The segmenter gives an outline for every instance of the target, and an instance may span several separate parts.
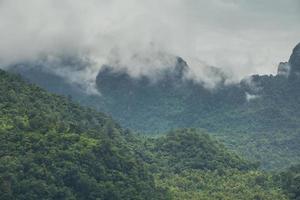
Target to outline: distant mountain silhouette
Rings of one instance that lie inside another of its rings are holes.
[[[211,132],[220,133],[218,135],[234,148],[241,148],[247,155],[250,151],[248,146],[240,147],[242,141],[234,142],[235,138],[230,137],[230,133],[248,133],[239,139],[245,141],[251,137],[263,137],[259,139],[274,139],[270,135],[280,132],[286,134],[285,140],[275,145],[276,141],[271,144],[264,144],[274,151],[280,151],[287,146],[299,149],[295,146],[295,141],[300,141],[300,134],[291,136],[290,133],[296,133],[300,128],[300,79],[299,75],[300,71],[299,59],[300,45],[298,44],[294,49],[288,62],[279,64],[277,75],[255,75],[243,79],[240,83],[228,85],[221,81],[215,89],[211,90],[206,89],[203,85],[187,78],[190,66],[181,58],[177,57],[177,63],[172,67],[166,68],[159,72],[154,82],[151,77],[143,76],[137,78],[132,76],[125,70],[117,70],[112,66],[103,66],[96,79],[97,90],[102,94],[98,96],[85,94],[78,86],[70,84],[60,77],[46,72],[36,67],[27,68],[15,66],[12,70],[21,74],[31,81],[53,92],[70,96],[81,104],[93,107],[111,115],[123,126],[138,131],[156,133],[174,128],[193,127],[205,129]],[[220,69],[211,67],[211,72],[222,79],[226,79]],[[282,154],[292,157],[296,157],[286,148]],[[276,159],[266,154],[266,160]],[[274,165],[283,166],[287,160]],[[300,150],[296,154],[299,158]],[[265,166],[269,167],[267,162]]]

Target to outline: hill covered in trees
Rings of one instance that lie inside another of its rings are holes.
[[[82,107],[66,98],[51,94],[34,85],[28,83],[17,76],[0,71],[0,113],[0,199],[151,199],[264,199],[289,199],[295,199],[295,182],[298,172],[293,170],[292,176],[287,176],[283,173],[275,176],[270,173],[259,171],[257,163],[250,162],[227,150],[224,146],[207,134],[195,129],[183,129],[171,131],[160,137],[151,138],[135,135],[128,130],[123,129],[109,117],[91,109]]]
[[[0,71],[0,159],[0,199],[101,199],[167,199],[167,193],[156,187],[152,175],[147,171],[143,162],[128,144],[125,138],[126,133],[111,119],[105,115],[82,107],[71,102],[66,98],[51,94],[35,86],[22,81],[21,78]]]
[[[21,74],[29,80],[53,92],[71,96],[75,101],[109,114],[124,127],[140,132],[151,134],[159,134],[173,128],[195,127],[207,130],[224,142],[227,147],[250,159],[261,161],[263,169],[283,169],[292,164],[297,164],[300,160],[300,151],[298,143],[300,142],[300,113],[300,109],[299,44],[295,48],[288,62],[279,64],[277,75],[254,75],[243,80],[239,83],[226,85],[226,76],[221,70],[211,67],[209,71],[221,80],[215,89],[207,89],[203,84],[187,78],[190,66],[182,59],[177,57],[177,62],[174,67],[166,68],[159,72],[155,80],[147,76],[133,77],[125,70],[117,70],[111,66],[104,66],[98,74],[96,82],[97,88],[101,95],[89,95],[83,92],[78,85],[72,85],[56,74],[52,74],[41,65],[27,64],[11,66],[10,70]]]
[[[272,200],[275,199],[279,200],[287,199],[289,192],[285,193],[285,190],[281,189],[281,182],[277,180],[277,176],[266,172],[262,172],[257,169],[258,163],[252,163],[241,158],[234,153],[227,150],[224,146],[207,134],[195,129],[180,129],[171,131],[160,137],[146,140],[142,145],[140,152],[146,152],[142,156],[156,177],[156,182],[159,186],[168,190],[172,199],[180,200],[185,199],[193,200],[200,199],[212,200],[223,199],[239,199],[243,200],[256,199]],[[290,184],[285,187],[291,189]]]

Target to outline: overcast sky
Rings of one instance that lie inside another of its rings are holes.
[[[8,64],[35,60],[42,56],[56,57],[64,55],[82,57],[91,60],[94,64],[80,74],[81,78],[92,81],[102,64],[118,63],[129,68],[133,74],[145,73],[172,63],[171,55],[180,56],[187,61],[195,74],[204,79],[203,65],[212,65],[231,73],[235,79],[239,79],[247,75],[255,73],[266,74],[275,73],[279,62],[288,60],[293,47],[300,41],[300,0],[142,0],[20,0],[0,0],[0,62],[2,67]]]

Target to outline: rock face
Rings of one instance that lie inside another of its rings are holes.
[[[290,68],[291,68],[289,63],[287,62],[280,62],[280,65],[279,63],[277,74],[280,76],[288,77],[290,73]]]
[[[295,78],[300,76],[300,42],[294,49],[292,54],[289,60],[289,64],[291,67],[290,76],[291,78]]]
[[[176,62],[174,67],[167,68],[161,71],[156,74],[157,78],[154,85],[151,77],[145,76],[141,76],[134,79],[126,70],[122,70],[118,71],[114,70],[114,67],[106,65],[102,67],[102,68],[98,74],[96,80],[96,84],[98,88],[101,92],[107,88],[116,90],[117,89],[125,88],[127,87],[132,89],[134,88],[147,89],[144,87],[151,87],[155,85],[159,85],[159,87],[169,87],[169,89],[173,88],[174,86],[179,84],[183,84],[184,78],[187,74],[189,70],[189,67],[186,62],[181,58],[177,56]]]

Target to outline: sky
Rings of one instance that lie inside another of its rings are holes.
[[[25,62],[41,62],[42,57],[48,69],[66,78],[71,82],[78,82],[89,85],[93,85],[96,75],[103,64],[113,65],[117,68],[126,68],[134,77],[143,74],[153,74],[160,69],[174,64],[176,55],[182,57],[189,65],[194,79],[203,81],[211,87],[217,79],[206,71],[206,66],[214,66],[220,68],[229,75],[232,82],[252,74],[275,74],[279,62],[288,60],[294,46],[300,42],[300,0],[172,0],[51,0],[0,0],[0,67],[4,68],[9,65]],[[62,57],[75,58],[83,63],[89,63],[79,68],[61,61]]]

